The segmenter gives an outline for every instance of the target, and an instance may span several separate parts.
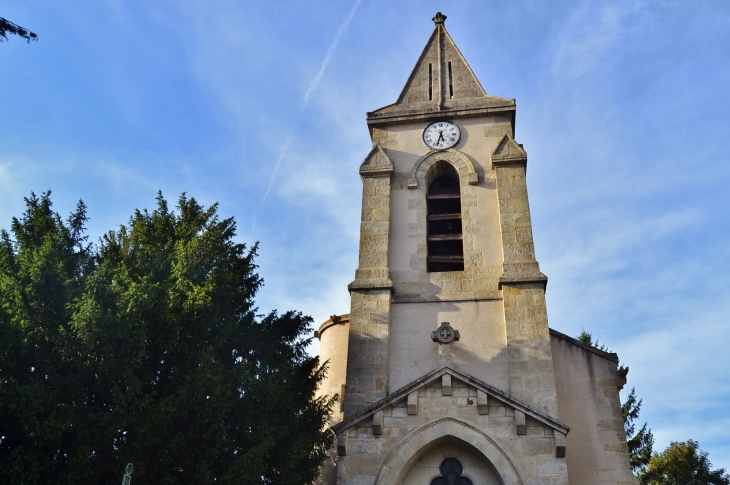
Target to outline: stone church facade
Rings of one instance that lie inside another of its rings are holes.
[[[342,397],[332,423],[337,436],[336,445],[319,481],[328,485],[460,484],[543,485],[636,484],[630,467],[618,393],[625,382],[625,370],[619,368],[616,354],[603,352],[549,328],[545,300],[547,280],[535,258],[526,181],[527,153],[515,139],[515,100],[487,95],[444,27],[445,15],[434,17],[435,28],[396,103],[366,114],[373,147],[360,167],[363,189],[359,265],[350,289],[351,313],[332,317],[317,330],[322,361],[329,360],[330,371],[318,392]]]

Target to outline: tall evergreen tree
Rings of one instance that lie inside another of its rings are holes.
[[[654,437],[651,429],[647,429],[647,421],[637,432],[635,422],[639,417],[640,411],[643,400],[636,398],[635,391],[633,387],[622,406],[622,415],[625,429],[630,460],[634,473],[640,473],[648,465],[652,455],[654,441]]]
[[[334,400],[313,397],[326,368],[305,352],[310,319],[297,312],[257,315],[253,300],[262,283],[254,263],[257,250],[235,242],[234,219],[219,220],[216,205],[206,209],[182,195],[174,212],[160,194],[154,212],[136,211],[128,224],[106,234],[95,248],[85,243],[83,227],[87,215],[83,203],[65,224],[51,209],[50,193],[26,198],[26,214],[12,223],[12,236],[3,231],[0,251],[0,483],[110,483],[119,480],[125,463],[133,462],[135,482],[168,484],[183,483],[302,484],[313,481],[334,437],[326,425]]]

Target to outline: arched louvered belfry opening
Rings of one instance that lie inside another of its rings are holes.
[[[462,221],[459,174],[449,162],[439,161],[431,167],[427,175],[428,188],[427,199],[427,239],[428,251],[427,268],[428,272],[464,271]]]

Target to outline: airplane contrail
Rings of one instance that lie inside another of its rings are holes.
[[[291,132],[286,138],[281,148],[280,154],[275,163],[266,192],[263,196],[262,203],[266,198],[272,187],[276,176],[283,161],[286,157],[288,153],[289,148],[293,140]]]
[[[355,14],[362,0],[356,0],[349,14],[343,22],[329,47],[321,66],[316,75],[311,82],[303,98],[302,108],[305,108],[312,93],[316,90],[325,70],[331,59],[335,51],[340,40],[347,30],[351,21]],[[282,146],[280,154],[274,166],[267,189],[262,198],[262,202],[266,199],[272,187],[276,176],[283,161],[286,157],[290,146],[293,140],[292,134],[290,132]]]
[[[348,16],[341,25],[326,54],[326,55],[318,72],[311,82],[303,98],[303,107],[306,107],[309,99],[314,90],[316,90],[324,72],[333,55],[342,36],[345,34],[354,15],[362,0],[357,0],[351,10]]]

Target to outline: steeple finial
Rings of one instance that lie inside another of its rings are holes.
[[[433,19],[432,19],[436,25],[436,26],[441,25],[443,26],[444,23],[447,18],[448,17],[444,15],[440,12],[437,12],[437,13]]]

